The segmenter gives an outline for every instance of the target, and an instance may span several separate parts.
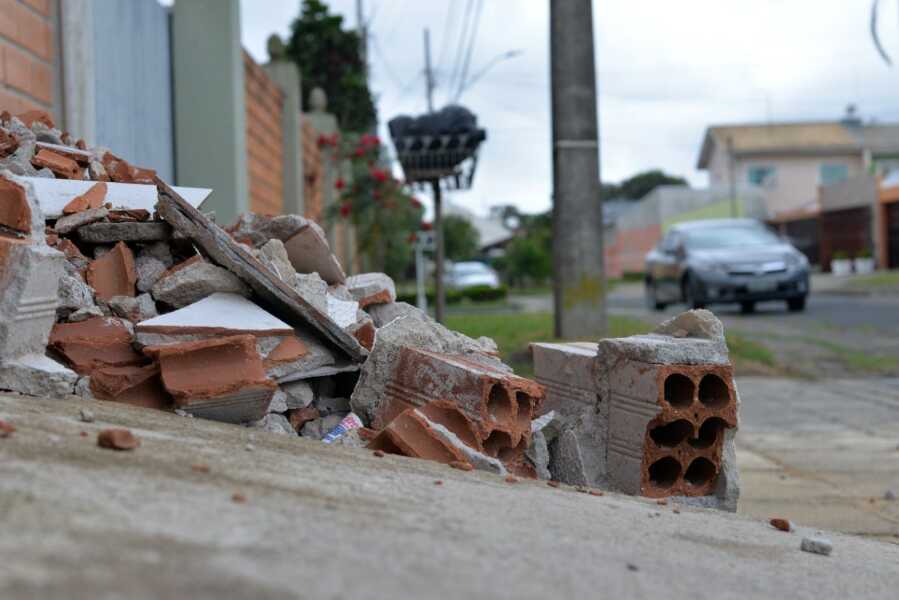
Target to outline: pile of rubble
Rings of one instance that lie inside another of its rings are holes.
[[[296,215],[268,216],[245,214],[225,230],[199,209],[211,190],[168,187],[151,170],[133,166],[103,148],[90,148],[56,129],[47,114],[0,115],[0,388],[32,395],[76,395],[152,408],[429,460],[506,475],[552,479],[655,497],[680,496],[731,509],[737,493],[733,451],[737,399],[720,324],[709,312],[687,313],[652,335],[580,345],[536,344],[533,349],[539,383],[515,375],[499,358],[492,339],[475,340],[449,330],[408,304],[396,302],[394,282],[382,273],[346,276],[318,224]]]

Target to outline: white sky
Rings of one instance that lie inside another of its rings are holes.
[[[694,185],[705,185],[707,177],[694,168],[705,126],[717,123],[840,118],[847,104],[856,102],[863,118],[899,122],[899,67],[889,68],[878,57],[868,35],[870,0],[595,0],[594,5],[600,120],[602,180],[618,181],[644,169],[657,168],[687,177]],[[491,205],[512,203],[529,212],[548,209],[551,185],[548,29],[548,0],[485,0],[469,72],[474,73],[497,55],[510,50],[524,50],[521,56],[498,64],[460,98],[488,131],[473,189],[451,199],[482,214]],[[383,139],[388,139],[384,124],[397,113],[421,113],[426,107],[424,96],[422,28],[430,27],[433,60],[438,68],[437,108],[444,104],[466,0],[363,0],[372,40],[369,47],[371,86],[376,94]],[[301,0],[241,0],[243,46],[260,62],[268,60],[264,42],[273,31],[286,36]],[[880,32],[887,50],[899,61],[899,0],[883,5]],[[355,0],[329,0],[332,11],[344,14],[347,27],[355,27]]]

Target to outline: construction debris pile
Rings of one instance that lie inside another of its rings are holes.
[[[499,358],[492,339],[475,340],[444,328],[418,309],[397,301],[393,280],[377,272],[347,277],[318,225],[297,215],[268,216],[245,214],[225,230],[199,210],[210,190],[168,187],[152,170],[135,167],[103,148],[90,148],[56,129],[47,114],[0,115],[0,388],[31,395],[80,396],[164,410],[383,452],[439,461],[461,468],[548,479],[654,497],[678,496],[733,510],[738,492],[733,454],[737,399],[720,322],[704,310],[682,315],[653,334],[592,344],[534,344],[533,351],[539,383],[515,375]]]

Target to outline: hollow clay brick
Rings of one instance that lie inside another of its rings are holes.
[[[98,299],[107,301],[116,296],[135,296],[136,290],[137,273],[135,267],[133,254],[129,247],[123,242],[119,242],[113,249],[91,263],[87,269],[86,278],[88,283],[94,290]]]

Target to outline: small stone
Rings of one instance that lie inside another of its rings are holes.
[[[382,457],[385,455],[383,451],[379,450],[376,450],[372,452],[375,457]]]
[[[789,520],[781,518],[772,518],[769,522],[771,526],[780,531],[789,532],[793,530],[792,524]]]
[[[193,418],[194,418],[194,415],[185,411],[181,409],[175,409],[175,414],[182,417]]]
[[[887,490],[884,495],[884,500],[889,501],[895,501],[896,499],[896,495],[894,491],[892,490]]]
[[[628,563],[627,565],[627,569],[630,571],[635,572],[639,571],[639,567],[631,563]]]
[[[268,408],[268,412],[273,413],[285,413],[289,408],[287,400],[288,396],[283,390],[277,389],[272,397]]]
[[[6,438],[16,431],[15,426],[5,421],[0,420],[0,438]]]
[[[255,450],[255,446],[251,443],[247,443],[245,446],[245,450],[249,452],[251,452]]]
[[[833,545],[830,539],[822,537],[806,537],[802,539],[800,547],[802,551],[828,556],[830,555],[833,549]]]
[[[470,471],[474,470],[474,466],[470,463],[461,461],[452,461],[449,466],[452,468],[464,471]]]
[[[95,421],[95,416],[90,410],[82,408],[79,412],[79,418],[81,422],[91,423]]]
[[[127,429],[106,429],[98,433],[97,442],[99,447],[117,450],[132,450],[140,446],[140,440]]]
[[[554,488],[559,488],[560,486],[560,482],[552,480],[548,481],[547,480],[547,485]]]
[[[191,469],[196,472],[205,473],[209,473],[210,469],[209,465],[204,463],[196,463],[191,465]]]
[[[236,493],[232,494],[231,499],[234,503],[238,503],[242,504],[247,502],[247,499],[245,495],[239,492],[234,492]]]
[[[505,477],[504,481],[507,483],[513,484],[518,483],[518,479],[512,475],[509,475]]]
[[[434,485],[441,486],[439,485],[443,485],[443,481],[441,480],[435,480],[434,483]]]
[[[67,319],[68,322],[73,323],[82,322],[94,317],[101,317],[105,314],[96,306],[90,306],[92,307],[81,308],[70,314]]]

